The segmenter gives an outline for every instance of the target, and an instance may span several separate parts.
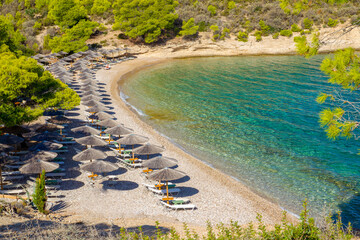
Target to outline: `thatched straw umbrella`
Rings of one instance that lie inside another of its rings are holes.
[[[178,179],[186,176],[186,174],[180,171],[171,169],[169,168],[163,168],[165,169],[158,170],[148,175],[148,178],[154,180],[156,180],[160,182],[162,181],[166,181],[166,191],[167,197],[162,199],[165,200],[166,200],[169,205],[169,200],[173,200],[170,198],[169,199],[168,186],[168,181],[170,181]]]
[[[74,156],[73,155],[73,160],[78,161],[84,161],[89,160],[91,161],[95,159],[103,159],[107,157],[107,156],[104,152],[93,148],[89,148],[79,153]]]
[[[129,134],[133,132],[133,130],[124,126],[122,124],[109,128],[104,131],[105,133],[109,134],[109,142],[110,144],[111,135],[118,135],[120,140],[121,135],[125,135]]]
[[[132,150],[135,150],[134,149],[134,145],[142,144],[150,140],[148,139],[150,138],[136,134],[130,134],[116,141],[121,145],[121,144],[126,145],[132,145]],[[134,159],[134,152],[132,151],[132,159]]]
[[[92,113],[94,113],[104,111],[108,111],[109,109],[107,107],[103,106],[94,106],[85,110],[86,111]]]
[[[94,177],[98,175],[94,175],[94,172],[102,173],[111,172],[116,170],[119,168],[116,164],[109,162],[100,160],[96,160],[81,166],[81,169],[87,171],[92,172],[92,174],[88,177]]]
[[[25,161],[33,161],[38,160],[47,161],[55,158],[59,155],[58,154],[54,152],[44,151],[35,151],[37,152],[32,152],[25,155],[22,159]]]
[[[59,164],[56,163],[39,160],[35,160],[37,161],[31,161],[19,168],[19,171],[25,174],[41,174],[43,170],[46,172],[51,172],[59,168]]]
[[[60,138],[60,135],[56,132],[44,132],[40,134],[38,134],[36,135],[31,137],[30,140],[39,142],[44,141],[49,141],[56,140]]]
[[[11,145],[15,145],[20,143],[24,141],[24,139],[15,135],[9,134],[4,134],[6,135],[1,135],[0,138],[0,143],[5,144]]]
[[[149,155],[153,154],[157,154],[162,152],[166,149],[164,147],[155,145],[148,143],[135,149],[133,151],[134,154],[143,155],[147,155],[148,160],[149,159]]]
[[[48,120],[47,121],[54,124],[60,124],[60,125],[64,124],[68,124],[72,122],[71,120],[63,116],[57,116]]]
[[[91,100],[100,101],[102,98],[98,96],[94,95],[88,95],[81,98],[82,101],[87,101]]]
[[[64,128],[65,127],[54,124],[48,124],[44,125],[35,130],[35,132],[42,132],[49,131],[47,132],[51,131],[49,132],[53,131],[57,131],[56,130]]]
[[[117,126],[120,124],[119,122],[113,119],[105,119],[107,120],[103,120],[97,123],[97,125],[105,127],[110,128]]]
[[[90,145],[91,147],[94,146],[105,146],[108,144],[105,141],[95,136],[91,135],[89,136],[84,137],[76,139],[75,140],[75,141],[83,145],[87,145],[86,146]]]
[[[169,168],[173,167],[177,165],[177,160],[172,158],[161,156],[157,156],[159,157],[152,158],[142,164],[143,166],[152,169],[158,169]]]
[[[114,118],[114,116],[110,114],[103,111],[101,111],[96,113],[93,115],[97,116],[100,121],[107,120],[105,119],[110,119]]]
[[[87,134],[96,135],[100,134],[100,130],[98,130],[92,127],[85,125],[86,126],[75,127],[77,128],[72,128],[71,131],[76,132],[83,133]]]
[[[8,127],[2,127],[1,126],[0,131],[4,133],[19,134],[27,133],[31,132],[30,130],[24,127],[17,125],[16,126]]]
[[[83,101],[83,104],[86,106],[92,107],[95,106],[105,106],[104,104],[96,100],[89,100],[87,101]]]

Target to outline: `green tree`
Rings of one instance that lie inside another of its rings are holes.
[[[46,209],[45,211],[46,206],[47,196],[46,197],[45,178],[45,171],[43,170],[40,176],[40,178],[37,178],[35,184],[35,190],[33,196],[32,194],[33,200],[32,200],[38,211],[42,213],[46,213]]]
[[[20,30],[15,30],[14,26],[12,22],[15,19],[9,14],[6,16],[0,15],[0,46],[5,45],[13,52],[22,51],[26,51],[24,44],[25,44],[26,38],[18,31]]]
[[[215,6],[211,5],[209,5],[207,9],[209,11],[211,15],[212,16],[216,15],[216,12],[217,8]]]
[[[56,24],[62,27],[71,27],[77,24],[80,20],[88,18],[87,17],[87,12],[85,8],[73,0],[55,0],[51,2],[49,14],[49,17],[54,20]]]
[[[237,7],[236,6],[236,5],[234,1],[229,1],[228,4],[228,9],[231,10]]]
[[[220,30],[218,26],[216,25],[211,25],[210,28],[213,32],[213,41],[215,41],[219,39],[220,37]]]
[[[327,24],[329,27],[333,27],[337,26],[337,25],[339,21],[335,19],[329,18]]]
[[[91,14],[97,15],[100,16],[104,14],[111,6],[111,3],[109,1],[105,0],[94,0],[93,6],[92,6],[91,10]]]
[[[313,25],[313,21],[307,18],[304,18],[303,21],[303,28],[305,29],[309,29],[310,31]]]
[[[294,37],[294,40],[297,52],[301,55],[307,57],[307,58],[312,56],[316,55],[320,46],[319,39],[319,33],[317,32],[315,33],[313,33],[312,36],[311,42],[308,42],[306,36],[300,36]]]
[[[195,25],[195,23],[194,18],[190,18],[187,22],[185,21],[183,21],[182,30],[178,33],[182,36],[190,36],[194,35],[198,32],[199,26]]]
[[[173,0],[142,0],[144,1],[136,0],[117,0],[113,6],[114,10],[113,11],[115,20],[115,24],[113,25],[113,29],[121,29],[128,36],[133,39],[140,37],[143,38],[146,43],[151,43],[157,41],[165,30],[170,30],[174,28],[174,22],[178,17],[175,13],[175,8],[178,4],[178,2]]]
[[[0,55],[0,123],[9,126],[20,125],[27,122],[33,121],[43,114],[44,110],[49,107],[56,107],[66,109],[72,109],[80,103],[80,99],[78,95],[65,84],[58,80],[53,78],[49,72],[44,70],[42,66],[38,65],[35,60],[24,56],[17,58],[14,53],[9,52],[4,47]]]
[[[248,34],[247,32],[239,31],[237,38],[239,41],[246,42],[248,41]]]
[[[66,52],[76,52],[88,50],[88,46],[86,44],[86,40],[88,40],[96,27],[100,26],[98,23],[85,20],[81,20],[79,23],[72,28],[66,29],[63,35],[54,37],[53,39],[48,40],[48,45],[53,52],[65,51]]]
[[[298,25],[294,23],[291,27],[291,31],[294,32],[300,32],[302,30]]]
[[[357,102],[352,102],[348,99],[344,99],[341,94],[321,93],[317,99],[318,103],[324,103],[327,99],[333,102],[335,106],[332,108],[327,108],[320,113],[320,120],[321,126],[325,128],[328,138],[335,139],[341,136],[349,138],[353,136],[353,132],[358,128],[360,123],[359,116],[359,106]],[[321,65],[321,69],[329,78],[330,83],[341,86],[346,91],[352,92],[358,90],[360,86],[360,56],[356,54],[354,49],[348,48],[348,49],[337,51],[333,57],[328,57],[324,59]]]

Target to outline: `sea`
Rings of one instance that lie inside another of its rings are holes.
[[[140,71],[121,84],[121,96],[139,115],[141,119],[169,138],[177,145],[209,165],[231,176],[247,186],[260,195],[278,204],[283,208],[297,215],[301,213],[303,201],[307,200],[312,216],[336,215],[339,210],[345,223],[351,221],[356,228],[360,228],[360,186],[359,182],[360,172],[360,142],[356,138],[331,140],[319,123],[319,115],[322,110],[334,106],[331,101],[321,105],[315,101],[320,93],[338,94],[351,101],[356,101],[359,93],[346,91],[328,82],[328,78],[320,70],[320,65],[323,59],[332,55],[319,55],[309,59],[298,56],[253,56],[192,58],[172,60]]]

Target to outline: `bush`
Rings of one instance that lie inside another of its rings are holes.
[[[297,24],[293,24],[291,27],[291,31],[294,32],[300,32],[302,30]]]
[[[183,21],[182,30],[178,33],[182,36],[191,36],[197,34],[199,27],[200,26],[196,26],[194,22],[194,18],[190,18],[187,22],[185,21]]]
[[[281,36],[291,37],[293,33],[292,32],[291,30],[281,30],[280,33]]]
[[[239,32],[237,37],[238,41],[247,42],[248,40],[248,33],[246,32],[241,31]]]
[[[215,6],[209,5],[207,9],[209,11],[211,15],[212,16],[216,15],[216,10],[217,10]]]
[[[272,36],[273,39],[278,39],[280,34],[278,31],[276,34],[275,32]]]
[[[38,210],[38,211],[42,213],[46,213],[45,206],[46,208],[46,201],[47,199],[45,185],[45,171],[43,170],[39,178],[36,179],[35,191],[33,195],[32,194],[34,204]]]
[[[338,22],[339,21],[331,18],[329,18],[327,24],[329,27],[333,27],[337,26]]]
[[[42,26],[43,25],[39,22],[35,22],[35,25],[34,23],[33,27],[35,30],[40,30]]]
[[[228,6],[227,6],[229,10],[231,10],[235,8],[236,6],[235,2],[234,1],[230,1],[229,3],[228,1]]]
[[[307,18],[304,18],[303,21],[303,28],[305,29],[309,29],[310,30],[311,29],[313,25],[313,21]]]
[[[258,30],[254,33],[255,38],[256,36],[256,41],[258,42],[262,41],[262,32]]]
[[[201,32],[206,32],[208,28],[208,26],[209,24],[203,21],[199,22],[199,27],[198,31]]]

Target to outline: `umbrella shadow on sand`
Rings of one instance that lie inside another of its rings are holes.
[[[178,188],[181,190],[179,194],[179,196],[183,197],[187,197],[195,195],[200,192],[199,191],[199,190],[195,188],[191,187],[185,187],[179,186]]]
[[[73,190],[78,189],[84,186],[85,184],[83,182],[74,180],[66,180],[61,182],[61,190],[65,190],[63,191],[69,190]]]
[[[62,201],[55,202],[57,203],[52,203],[52,204],[49,209],[52,212],[56,212],[54,211],[58,212],[61,211],[65,209],[69,206],[69,204],[61,200]]]
[[[190,177],[189,176],[185,176],[179,179],[173,180],[170,182],[175,183],[182,183],[186,182],[190,180]]]
[[[101,183],[103,185],[102,189],[105,190],[109,190],[109,189],[113,190],[126,191],[132,190],[138,188],[139,186],[136,182],[128,181],[118,181],[110,180],[106,180]]]

